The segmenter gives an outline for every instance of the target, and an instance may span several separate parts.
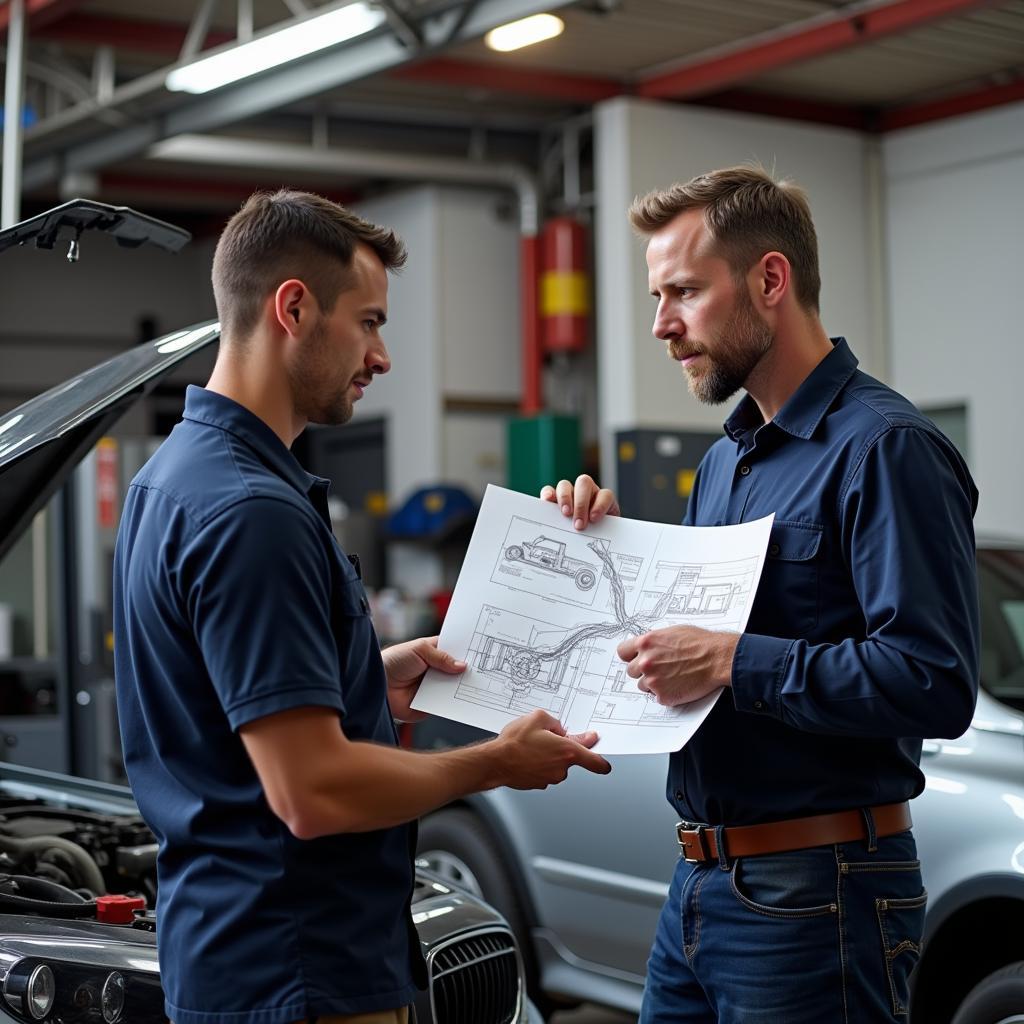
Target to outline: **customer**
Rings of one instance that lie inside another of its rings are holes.
[[[691,742],[670,757],[668,798],[682,818],[680,859],[649,959],[641,1022],[800,1024],[906,1020],[909,974],[919,956],[925,901],[907,802],[925,787],[918,765],[924,736],[958,737],[970,724],[978,688],[978,619],[972,523],[978,493],[955,447],[904,398],[862,372],[845,340],[828,338],[818,317],[819,276],[816,237],[805,195],[791,184],[773,182],[761,169],[721,169],[636,200],[629,213],[634,226],[646,239],[650,290],[657,303],[653,332],[683,369],[691,391],[702,403],[721,404],[742,387],[745,394],[698,469],[684,522],[695,527],[733,524],[775,514],[765,566],[745,634],[715,632],[687,625],[668,626],[619,643],[618,652],[639,689],[663,705],[678,706],[729,686]],[[542,491],[581,527],[618,511],[614,495],[585,476]]]
[[[391,366],[380,332],[386,320],[388,272],[403,265],[406,250],[395,234],[313,194],[284,191],[253,196],[227,224],[214,256],[213,286],[223,334],[219,356],[207,388],[189,388],[183,418],[128,491],[116,548],[114,583],[117,686],[126,768],[142,814],[159,839],[158,935],[167,1016],[177,1024],[284,1024],[309,1018],[402,1022],[425,970],[410,915],[416,816],[464,794],[493,787],[540,788],[561,781],[574,763],[603,774],[610,768],[590,747],[597,735],[568,738],[556,720],[540,711],[513,722],[491,743],[428,755],[398,749],[393,719],[411,720],[410,702],[428,665],[454,674],[465,668],[425,638],[379,651],[356,561],[344,555],[331,534],[326,482],[305,473],[288,448],[308,423],[342,424],[373,379]]]

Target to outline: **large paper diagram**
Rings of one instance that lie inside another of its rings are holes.
[[[721,691],[685,706],[667,708],[637,688],[615,651],[621,640],[677,623],[743,632],[765,558],[772,517],[740,525],[720,527],[678,527],[613,517],[579,532],[554,504],[489,485],[438,643],[468,666],[459,677],[429,671],[412,707],[496,732],[516,718],[539,707],[549,711],[572,733],[596,729],[601,753],[645,753],[677,750],[693,735]]]

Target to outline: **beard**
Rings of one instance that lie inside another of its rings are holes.
[[[322,316],[307,340],[302,357],[288,372],[296,411],[309,422],[322,425],[340,425],[349,421],[354,413],[353,400],[350,394],[352,379],[347,379],[342,386],[334,383],[337,359],[330,354],[326,318]]]
[[[770,348],[774,338],[772,330],[755,309],[749,295],[742,288],[738,290],[736,307],[723,327],[712,340],[710,347],[714,354],[708,353],[709,346],[695,340],[692,344],[670,346],[670,355],[675,358],[696,353],[703,354],[705,369],[686,369],[689,391],[702,403],[716,405],[727,401],[744,385],[757,365]]]

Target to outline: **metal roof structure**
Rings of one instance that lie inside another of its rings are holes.
[[[26,97],[33,119],[24,133],[23,186],[26,196],[51,194],[66,176],[87,173],[118,184],[120,197],[147,187],[170,194],[190,163],[189,157],[153,159],[154,145],[173,136],[212,132],[296,144],[353,146],[404,154],[517,161],[540,166],[557,161],[544,148],[561,147],[566,127],[580,126],[594,102],[620,95],[709,105],[881,132],[1024,99],[1024,0],[440,0],[377,0],[388,21],[371,34],[200,97],[167,91],[163,82],[169,68],[338,5],[336,0],[163,0],[142,10],[135,0],[22,0],[27,14]],[[567,23],[562,36],[512,53],[494,53],[481,40],[490,27],[541,10],[557,12]],[[189,201],[216,206],[240,197],[249,178],[237,168],[218,167],[182,186]],[[373,181],[365,173],[329,177],[337,194]],[[0,31],[7,31],[10,1],[0,7]]]

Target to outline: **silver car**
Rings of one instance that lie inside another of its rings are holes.
[[[539,794],[500,790],[472,797],[430,815],[420,827],[420,855],[424,864],[484,896],[502,911],[519,937],[534,998],[545,1009],[582,999],[635,1012],[639,1007],[647,955],[678,852],[672,810],[665,798],[666,756],[614,757],[614,771],[607,778],[574,772],[566,783]],[[911,806],[929,899],[924,946],[916,972],[909,1024],[1022,1024],[1024,1020],[1024,545],[979,539],[978,560],[982,623],[982,689],[972,727],[956,741],[925,741],[922,759],[927,789]],[[417,746],[438,746],[471,738],[473,730],[433,720],[417,726]]]

